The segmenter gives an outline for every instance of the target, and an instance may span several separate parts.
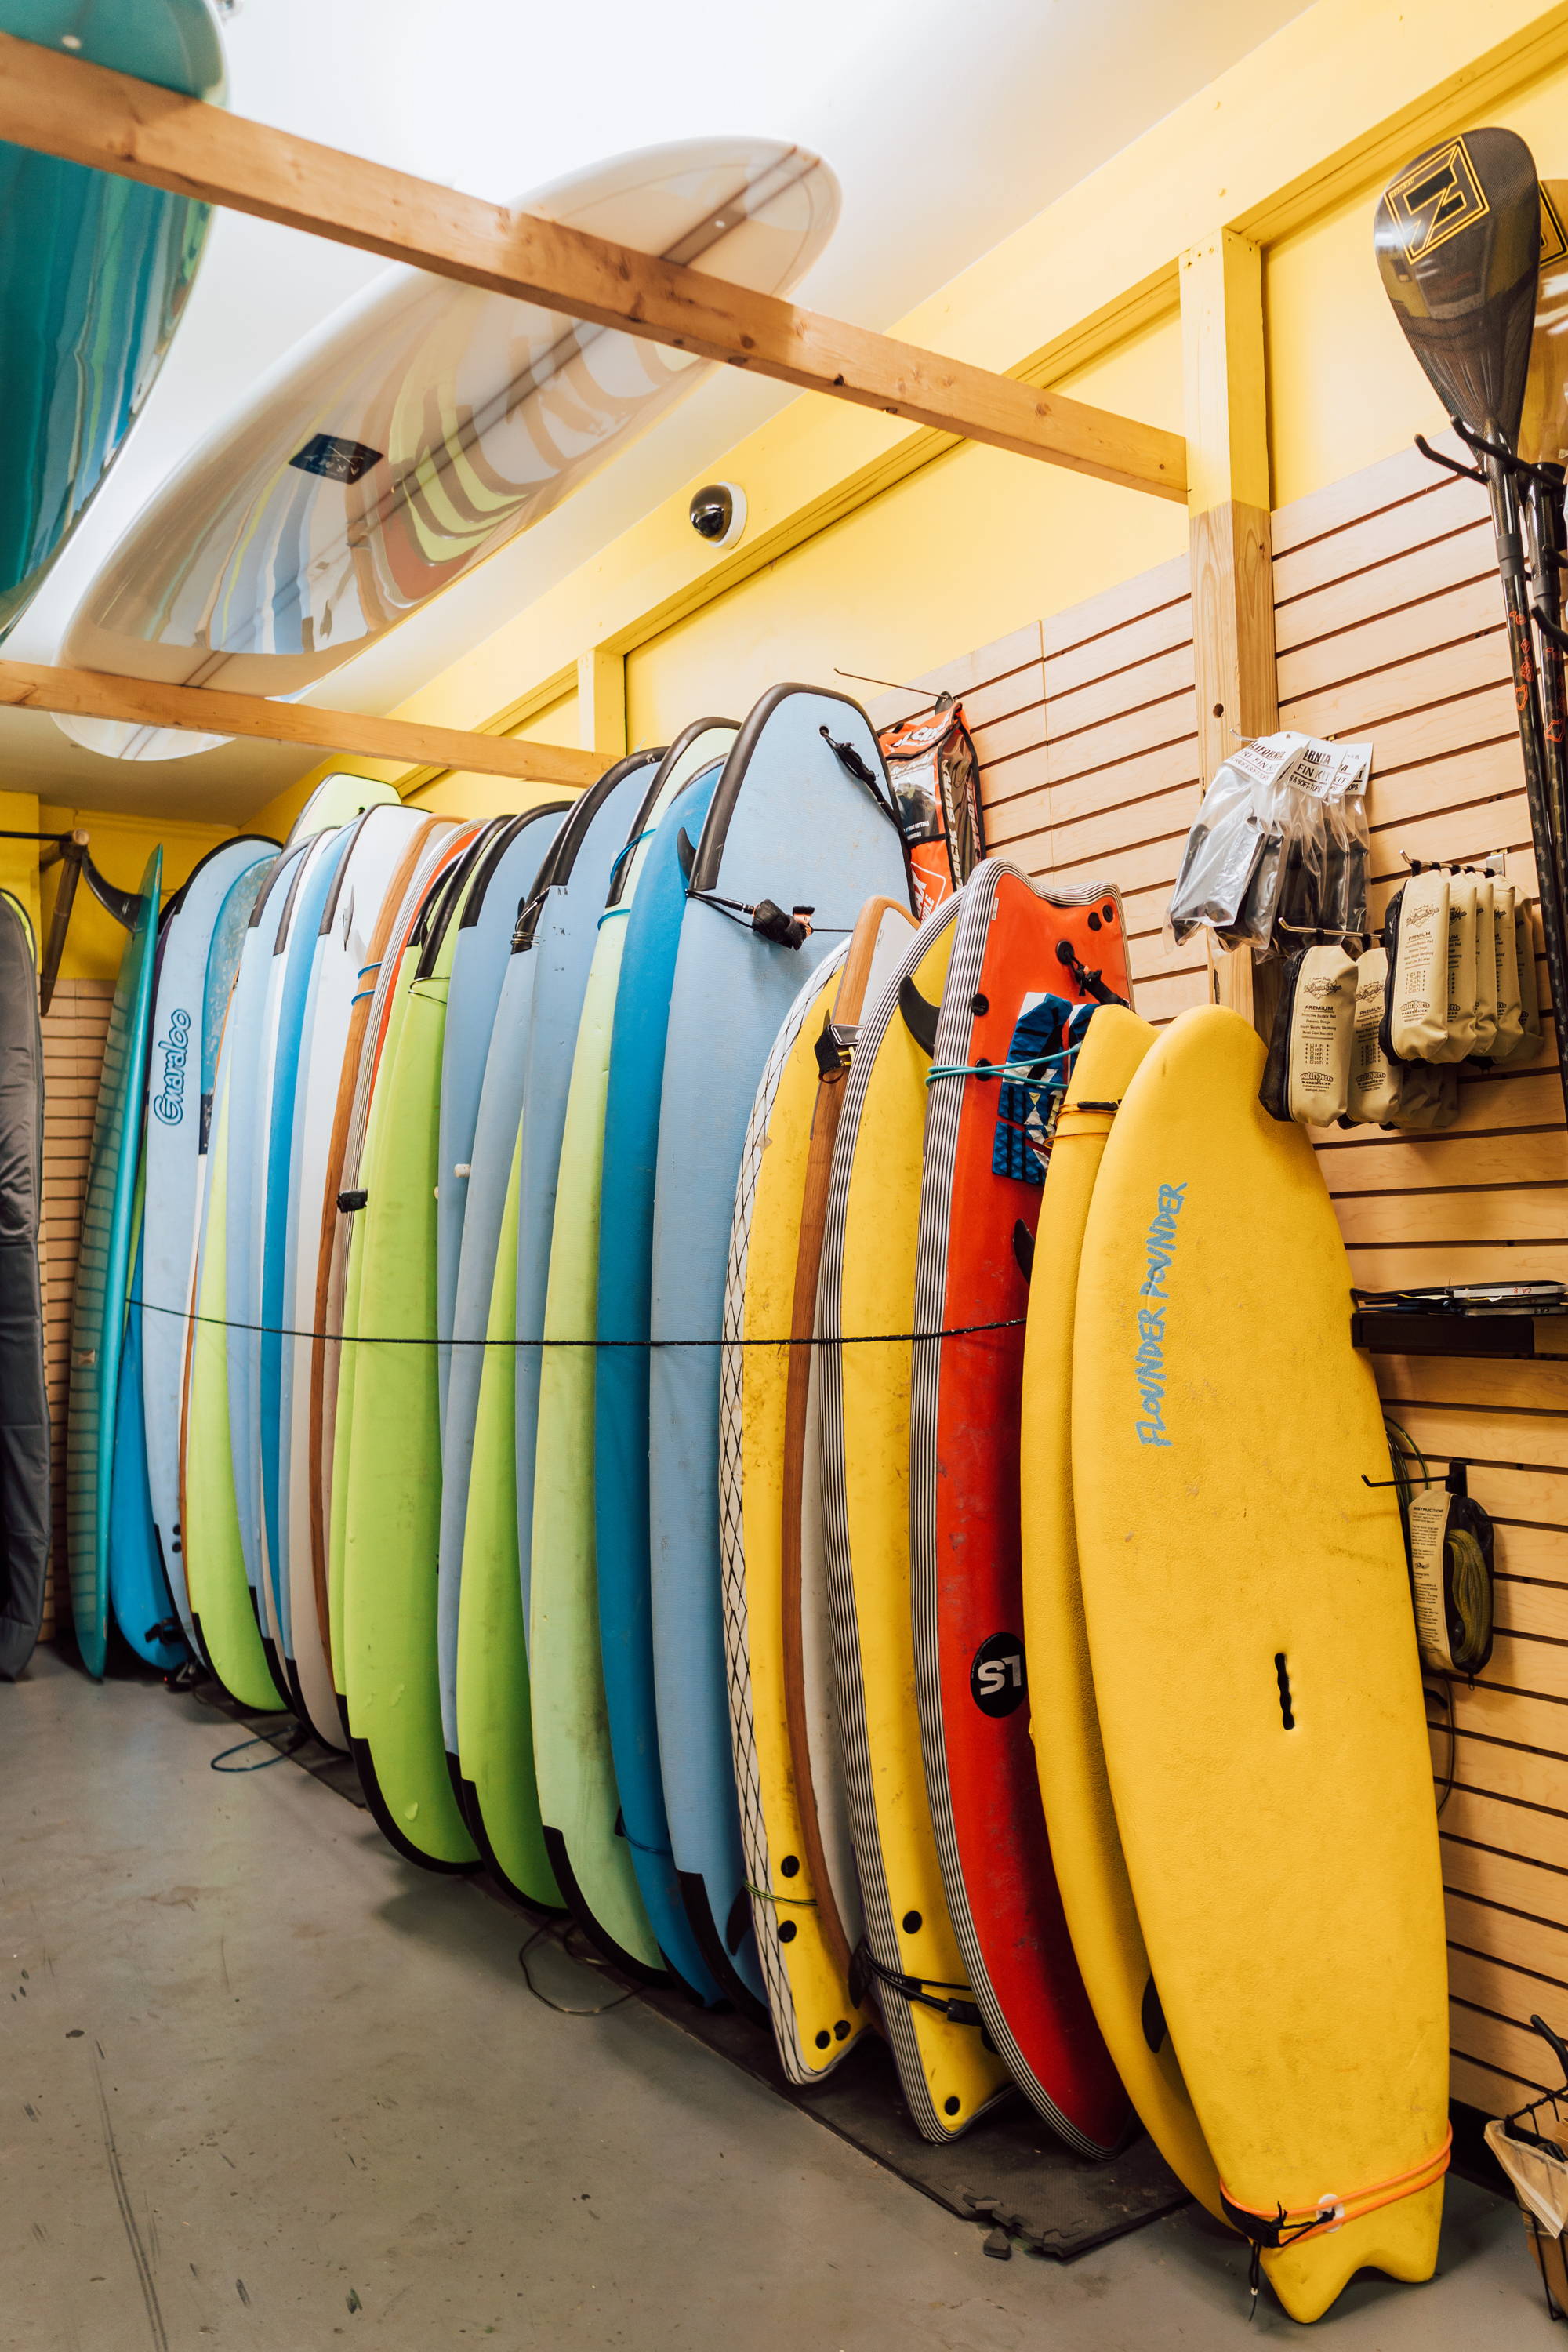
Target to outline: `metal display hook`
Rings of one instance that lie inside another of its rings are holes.
[[[62,834],[0,829],[0,839],[33,841],[43,845],[38,862],[40,874],[58,862],[64,866],[39,969],[40,1013],[47,1014],[52,1001],[79,884],[85,876],[90,891],[108,913],[128,931],[135,927],[142,906],[141,893],[124,890],[109,881],[90,857],[88,833],[78,828]]]

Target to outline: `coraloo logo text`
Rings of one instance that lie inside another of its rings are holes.
[[[154,1115],[166,1124],[178,1124],[183,1119],[186,1066],[191,1034],[191,1016],[178,1007],[170,1013],[167,1035],[155,1041],[154,1052],[163,1056],[162,1090],[153,1096],[151,1107]]]

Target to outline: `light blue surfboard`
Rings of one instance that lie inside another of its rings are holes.
[[[519,916],[534,885],[542,863],[572,804],[556,801],[499,822],[486,840],[462,907],[452,956],[441,1078],[437,1215],[437,1320],[440,1392],[443,1428],[447,1406],[457,1292],[477,1125],[489,1048]]]
[[[541,1359],[558,1166],[577,1026],[596,933],[616,859],[626,845],[665,747],[659,747],[620,761],[583,796],[563,825],[520,921],[521,951],[535,959],[524,1075],[520,1190],[515,1421],[517,1443],[517,1509],[524,1624],[529,1622],[536,1424]]]
[[[812,967],[848,935],[866,899],[877,894],[909,900],[902,835],[874,732],[858,704],[833,693],[784,685],[766,694],[745,722],[713,795],[692,859],[671,989],[663,1066],[650,1272],[649,1507],[653,1628],[659,1755],[675,1862],[687,1913],[710,1969],[731,1994],[761,2000],[763,1988],[753,1940],[731,1758],[722,1618],[718,1487],[720,1347],[667,1347],[661,1341],[721,1340],[729,1240],[742,1145],[756,1087],[780,1026]],[[813,908],[811,937],[795,949],[763,938],[742,910],[763,900]]]
[[[106,1663],[108,1613],[108,1538],[110,1482],[131,1249],[132,1220],[139,1152],[162,871],[162,847],[149,857],[141,880],[139,914],[123,950],[109,1021],[85,1194],[73,1306],[67,1455],[67,1523],[74,1632],[85,1667],[100,1678]]]
[[[0,464],[0,634],[8,630],[37,590],[115,459],[154,382],[191,290],[211,216],[205,204],[5,142],[0,145],[0,393],[4,457]],[[216,13],[206,0],[0,0],[0,32],[215,103],[224,100],[225,67]]]
[[[228,1157],[225,1202],[226,1286],[228,1410],[237,1512],[246,1570],[269,1666],[279,1689],[287,1689],[287,1677],[276,1647],[275,1621],[263,1595],[264,1563],[259,1453],[260,1276],[258,1212],[264,1181],[265,1110],[268,1074],[263,1059],[273,945],[291,891],[299,881],[307,844],[284,850],[268,875],[247,929],[227,1019],[223,1056],[227,1087]]]
[[[133,1287],[140,1297],[141,1364],[137,1390],[142,1400],[149,1492],[158,1550],[187,1643],[196,1644],[181,1562],[179,1523],[179,1445],[191,1296],[218,1045],[246,923],[278,845],[258,836],[241,836],[220,845],[197,864],[167,911],[161,934],[152,1024],[146,1130],[143,1145],[144,1192],[142,1270]]]

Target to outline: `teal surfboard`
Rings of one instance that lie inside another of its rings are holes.
[[[121,1359],[124,1328],[162,873],[161,846],[149,858],[141,881],[140,910],[123,951],[109,1022],[84,1202],[73,1312],[67,1455],[67,1523],[73,1623],[83,1663],[95,1678],[103,1675],[107,1649],[109,1506]]]
[[[0,634],[8,629],[32,596],[98,489],[147,398],[189,295],[211,216],[205,204],[5,142],[0,148]],[[223,100],[226,69],[216,18],[208,0],[0,0],[0,32],[213,103]]]

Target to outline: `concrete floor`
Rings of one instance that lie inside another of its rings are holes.
[[[469,1885],[422,1874],[394,1857],[366,1817],[289,1763],[220,1779],[207,1766],[237,1735],[206,1709],[142,1683],[93,1686],[46,1653],[21,1685],[0,1689],[0,2347],[19,2352],[327,2352],[343,2340],[374,2352],[441,2352],[488,2337],[514,2352],[1160,2352],[1305,2338],[1265,2297],[1249,2332],[1243,2258],[1208,2221],[1182,2214],[1070,2264],[985,2259],[981,2231],[965,2226],[634,2000],[598,2018],[561,2017],[529,1997],[518,1969],[519,1922]],[[1498,2200],[1455,2182],[1439,2279],[1424,2291],[1357,2282],[1316,2333],[1341,2352],[1483,2352],[1552,2340],[1516,2212]],[[544,1947],[537,1977],[556,1998],[588,2003],[606,1997],[603,1980]]]

